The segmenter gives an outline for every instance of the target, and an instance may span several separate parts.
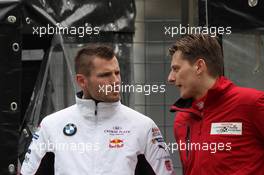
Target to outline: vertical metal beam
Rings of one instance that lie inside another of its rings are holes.
[[[189,22],[189,0],[182,0],[181,3],[181,23],[183,26],[187,26]]]

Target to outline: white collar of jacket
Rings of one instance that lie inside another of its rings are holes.
[[[102,119],[111,117],[117,110],[121,105],[121,103],[120,101],[116,102],[111,102],[113,103],[107,102],[100,102],[96,103],[94,100],[90,99],[84,99],[80,98],[82,95],[82,93],[77,93],[76,96],[76,101],[77,107],[82,115],[83,116],[86,118],[91,119],[97,117]]]

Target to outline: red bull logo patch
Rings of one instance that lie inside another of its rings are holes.
[[[123,140],[117,138],[115,139],[111,139],[109,142],[109,148],[120,148],[124,146],[124,144]]]

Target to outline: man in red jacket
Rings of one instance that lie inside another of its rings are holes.
[[[174,124],[174,132],[178,147],[180,151],[180,155],[183,166],[184,175],[264,175],[264,92],[253,89],[239,87],[223,76],[223,55],[217,39],[206,35],[187,35],[177,40],[170,50],[172,58],[171,63],[171,70],[167,80],[180,89],[180,99],[171,107],[171,111],[177,112]]]

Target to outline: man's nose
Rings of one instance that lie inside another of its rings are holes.
[[[168,76],[168,80],[167,80],[169,84],[173,84],[175,81],[176,80],[175,77],[171,71]]]
[[[120,84],[120,75],[116,75],[114,74],[113,76],[112,83],[118,85],[116,84]]]

